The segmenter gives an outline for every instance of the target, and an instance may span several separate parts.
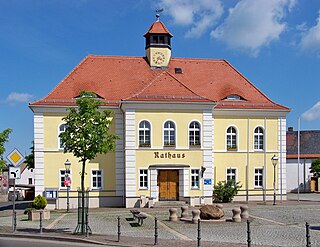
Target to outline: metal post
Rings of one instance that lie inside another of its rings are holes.
[[[274,193],[273,198],[273,205],[276,205],[276,166],[274,163],[273,167],[274,165],[274,179],[273,184],[274,190],[273,195]]]
[[[70,186],[67,186],[67,214],[69,211],[69,190]]]
[[[13,180],[13,187],[14,185],[13,190],[13,199],[12,197],[13,207],[12,222],[13,231],[15,231],[15,225],[14,227],[15,222],[14,224],[16,212],[15,209],[15,195],[16,197],[15,188],[15,182],[16,182],[14,178]]]
[[[155,216],[155,228],[154,226],[155,230],[155,235],[154,233],[155,240],[154,245],[158,245],[158,228],[157,219]]]
[[[309,225],[307,221],[306,224],[306,247],[311,247],[310,236],[309,229]]]
[[[121,225],[120,218],[119,215],[117,219],[118,221],[118,240],[116,241],[120,242],[121,229]]]
[[[251,221],[247,220],[247,246],[250,247],[251,247],[251,233],[250,226],[250,222]]]
[[[201,247],[201,221],[202,220],[198,219],[198,227],[197,232],[198,230],[197,243],[197,247]]]
[[[86,230],[85,228],[86,233],[86,237],[88,237],[88,229],[89,231],[88,226],[88,212],[86,212],[85,219],[85,224]]]
[[[298,171],[297,181],[298,179],[297,184],[298,182],[297,186],[298,184],[297,190],[298,202],[300,202],[300,116],[298,119],[298,167],[297,165],[298,170],[297,173]]]
[[[43,214],[42,216],[43,212],[44,211],[40,210],[40,233],[43,233],[42,220],[42,218]]]
[[[16,216],[16,211],[15,211],[13,216],[14,218],[13,227],[13,231],[16,232],[17,221]]]

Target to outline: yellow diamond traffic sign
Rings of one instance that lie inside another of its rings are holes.
[[[19,166],[24,160],[24,158],[22,154],[15,148],[13,151],[8,154],[7,159],[10,161],[13,166]]]

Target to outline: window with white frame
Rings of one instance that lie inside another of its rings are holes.
[[[141,121],[139,125],[139,146],[142,147],[150,147],[151,143],[150,133],[151,133],[150,123],[147,121]]]
[[[69,174],[66,173],[66,170],[60,170],[59,173],[59,184],[60,188],[66,188],[65,184],[64,183],[66,179],[66,175],[68,175],[68,176],[71,180],[71,175],[69,170]]]
[[[236,170],[235,168],[227,168],[226,175],[226,181],[233,180],[236,182],[237,180],[236,175],[237,177]]]
[[[164,125],[164,146],[175,146],[175,124],[171,121],[166,121]]]
[[[200,124],[198,122],[194,121],[190,123],[189,128],[189,145],[192,146],[199,146],[201,145],[200,138]]]
[[[254,171],[254,187],[257,188],[262,188],[263,186],[263,169],[261,168],[255,168]]]
[[[235,128],[234,127],[230,127],[227,129],[226,140],[227,146],[227,150],[237,150],[237,133]]]
[[[61,124],[59,127],[58,140],[59,144],[59,148],[62,149],[64,148],[62,141],[60,137],[60,134],[64,132],[65,132],[65,131],[67,127],[67,125],[65,124]]]
[[[191,188],[194,189],[199,189],[200,187],[200,170],[198,169],[191,169]]]
[[[146,169],[140,169],[139,172],[139,189],[148,189],[148,170]]]
[[[254,131],[254,150],[262,150],[260,151],[264,150],[264,132],[262,128],[261,127],[257,127]]]
[[[91,170],[91,188],[94,189],[102,189],[102,170]]]

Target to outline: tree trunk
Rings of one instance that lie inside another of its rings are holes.
[[[86,160],[84,160],[82,161],[82,165],[81,182],[81,203],[82,201],[81,210],[81,234],[84,235],[85,233],[85,228],[84,230],[85,224],[85,216],[84,211],[85,213],[85,208],[84,201],[85,203],[84,192],[85,191],[84,184],[84,180],[85,170]]]

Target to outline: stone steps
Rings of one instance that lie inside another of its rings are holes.
[[[168,207],[179,207],[189,205],[184,201],[157,201],[159,202],[155,202],[154,206],[155,208]]]

